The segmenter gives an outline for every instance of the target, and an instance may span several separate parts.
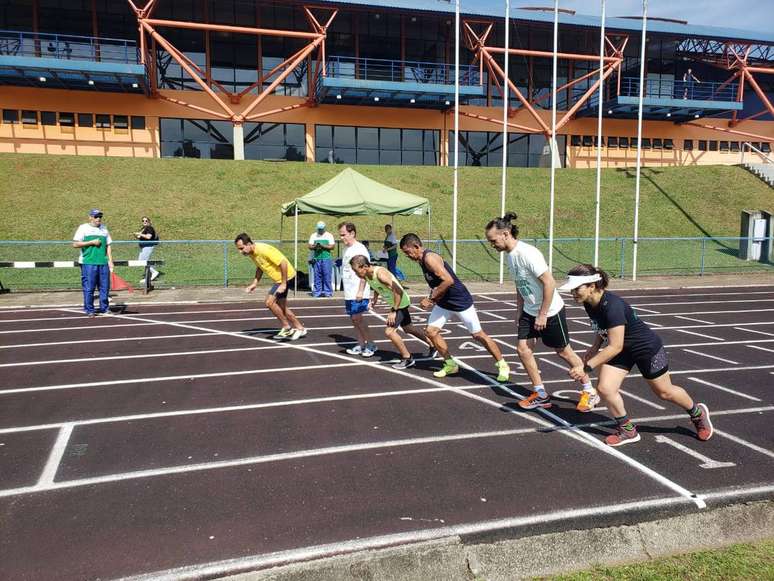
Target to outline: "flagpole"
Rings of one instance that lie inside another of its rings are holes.
[[[453,170],[452,231],[452,267],[455,271],[457,267],[457,226],[458,204],[458,167],[459,145],[459,110],[460,76],[459,55],[460,31],[460,0],[455,0],[455,92],[454,115],[454,166]]]
[[[640,195],[642,136],[643,110],[643,105],[645,86],[645,79],[646,43],[647,15],[647,0],[643,0],[642,33],[640,59],[640,66],[638,112],[637,139],[636,164],[635,193],[634,225],[633,244],[633,261],[632,280],[636,282],[637,272],[638,240],[638,228]]]
[[[549,273],[552,273],[553,259],[554,219],[555,193],[555,177],[556,155],[557,151],[556,136],[557,98],[558,98],[557,89],[558,51],[558,16],[559,0],[554,0],[554,26],[553,59],[552,88],[553,94],[551,120],[552,118],[551,132],[549,143],[551,150],[550,189],[549,241],[549,257],[548,261]]]
[[[596,193],[595,204],[595,227],[594,250],[594,266],[599,266],[600,215],[601,195],[601,177],[602,125],[603,100],[604,88],[604,72],[605,14],[606,4],[605,0],[601,0],[601,21],[599,71],[600,75],[600,81],[598,95],[597,153]]]
[[[505,79],[503,83],[503,134],[502,157],[502,174],[501,195],[500,216],[505,215],[507,172],[508,136],[508,130],[507,123],[509,104],[509,86],[508,82],[509,74],[509,54],[510,0],[506,0],[505,5],[505,51],[504,55],[505,63],[504,71]],[[499,252],[499,284],[502,285],[504,280],[504,254]]]

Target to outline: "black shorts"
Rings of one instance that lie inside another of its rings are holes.
[[[668,357],[662,345],[657,352],[650,356],[644,357],[635,357],[631,354],[626,352],[621,352],[605,364],[629,371],[636,364],[644,379],[655,379],[663,375],[668,372]]]
[[[288,293],[294,285],[294,278],[287,280],[287,285],[285,291],[282,293],[277,293],[277,290],[280,284],[281,283],[276,283],[272,285],[268,292],[269,295],[273,295],[277,300],[287,298]]]
[[[412,321],[411,316],[409,311],[409,307],[404,307],[406,308],[395,310],[395,322],[394,326],[395,328],[408,326],[412,325]]]
[[[526,339],[541,338],[545,346],[556,349],[562,349],[569,344],[569,334],[567,329],[566,314],[566,310],[564,306],[556,315],[547,318],[546,328],[541,331],[535,329],[535,317],[523,311],[518,322],[518,340]]]

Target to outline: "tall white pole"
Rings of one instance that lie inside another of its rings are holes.
[[[509,36],[510,20],[509,16],[510,12],[510,0],[506,0],[505,5],[505,52],[504,56],[505,60],[505,79],[503,83],[503,131],[502,162],[502,177],[501,194],[500,217],[505,214],[507,175],[508,135],[508,129],[507,124],[509,105],[509,86],[508,82],[509,74]],[[499,253],[499,284],[502,285],[504,278],[504,253]]]
[[[640,59],[641,59],[640,68],[637,138],[636,165],[635,194],[634,224],[633,245],[633,261],[632,280],[636,282],[637,272],[638,234],[639,207],[640,199],[641,163],[641,148],[643,115],[643,104],[645,88],[645,63],[647,58],[646,51],[647,5],[647,0],[643,0],[642,31]]]
[[[298,207],[298,203],[296,199],[295,206],[294,233],[294,268],[298,269]],[[297,292],[298,278],[297,275],[294,279],[294,296]]]
[[[605,48],[605,18],[606,0],[601,0],[601,17],[599,70],[600,78],[598,97],[597,151],[596,165],[597,163],[596,184],[595,211],[594,267],[599,265],[600,212],[601,198],[601,184],[602,120],[604,89],[604,76],[603,72]]]
[[[550,204],[549,227],[549,258],[548,260],[549,272],[552,272],[553,258],[554,222],[555,190],[555,177],[557,146],[556,141],[556,132],[557,100],[558,96],[557,92],[558,46],[558,18],[559,0],[554,0],[554,29],[553,52],[552,95],[552,114],[551,135],[549,141],[551,152],[550,185]]]
[[[460,0],[456,0],[455,5],[455,93],[454,116],[454,157],[453,180],[453,197],[452,204],[453,208],[452,225],[452,267],[456,272],[457,262],[457,226],[458,204],[458,167],[459,145],[459,97],[460,69],[459,65],[460,25]]]

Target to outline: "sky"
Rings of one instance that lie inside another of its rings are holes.
[[[715,26],[765,32],[770,33],[774,27],[774,0],[648,0],[648,15],[652,16],[687,20],[689,24]],[[642,0],[606,0],[606,13],[609,17],[642,15]],[[559,7],[575,10],[579,14],[600,15],[600,0],[559,0]],[[504,10],[505,0],[461,0],[463,8],[474,5],[496,10]],[[539,6],[553,7],[553,0],[511,0],[512,10],[521,6]]]

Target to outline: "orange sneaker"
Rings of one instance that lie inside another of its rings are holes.
[[[541,397],[538,392],[534,391],[527,398],[518,402],[518,405],[523,409],[528,410],[540,408],[550,408],[552,405],[550,400],[550,396]]]
[[[575,409],[580,412],[590,412],[595,406],[599,404],[601,400],[599,396],[596,391],[582,391],[579,401]]]

